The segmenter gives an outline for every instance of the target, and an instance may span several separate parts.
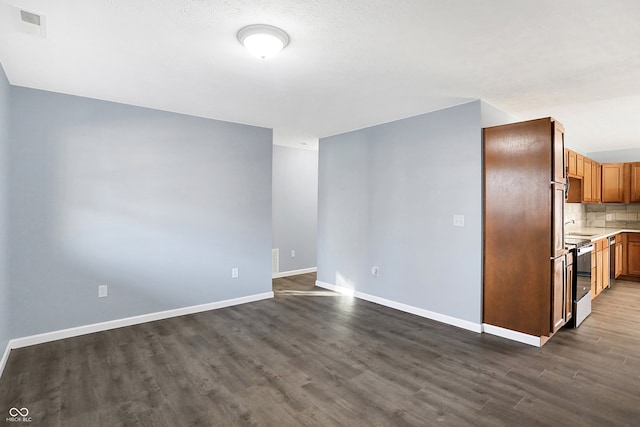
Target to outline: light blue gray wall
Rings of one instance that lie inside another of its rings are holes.
[[[603,163],[608,163],[636,162],[640,161],[640,148],[634,148],[630,149],[625,149],[619,150],[605,151],[586,153],[586,156],[598,162]]]
[[[476,323],[481,323],[482,251],[482,189],[481,108],[479,100],[459,106],[320,140],[319,156],[318,280],[332,284],[350,287],[360,292]],[[465,228],[453,227],[453,214],[465,215]],[[379,266],[379,277],[372,277],[371,266]]]
[[[18,337],[131,316],[234,298],[271,291],[271,204],[272,130],[205,119],[29,89],[13,87],[11,92],[10,205],[11,314],[14,321],[14,336]],[[97,299],[97,288],[101,283],[109,286],[109,297]],[[231,279],[231,268],[239,267],[239,279]]]
[[[481,124],[483,128],[488,127],[496,126],[518,122],[520,120],[515,116],[505,112],[490,104],[484,101],[480,101],[481,111]]]
[[[317,227],[318,152],[309,150],[280,146],[275,145],[273,151],[273,247],[280,249],[280,272],[285,272],[316,267]],[[295,258],[291,257],[291,250],[295,250]]]
[[[3,68],[0,63],[0,359],[4,353],[8,340],[11,338],[9,311],[10,304],[9,299],[10,295],[9,286],[7,239],[7,235],[8,229],[6,220],[8,207],[7,204],[7,184],[8,164],[6,155],[9,142],[9,115],[10,87]]]

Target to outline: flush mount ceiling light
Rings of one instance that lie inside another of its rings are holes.
[[[289,43],[289,38],[286,32],[276,27],[262,24],[256,24],[244,27],[238,32],[237,37],[240,42],[254,55],[262,59],[267,59],[273,57]]]

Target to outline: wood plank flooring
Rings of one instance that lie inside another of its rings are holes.
[[[562,330],[541,349],[484,334],[474,333],[313,287],[315,274],[274,280],[274,299],[63,340],[12,351],[0,383],[0,425],[11,407],[29,408],[32,426],[347,426],[640,426],[640,284],[619,281],[593,301],[593,314],[576,330]]]

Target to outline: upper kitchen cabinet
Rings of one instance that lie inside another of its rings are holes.
[[[578,153],[576,153],[576,162],[577,164],[576,169],[576,173],[578,177],[583,177],[584,175],[584,156]]]
[[[601,179],[602,169],[599,163],[572,150],[567,149],[565,157],[566,167],[566,178],[569,184],[567,198],[567,202],[572,203],[600,203],[602,190]]]
[[[567,197],[567,203],[640,203],[640,162],[620,163],[606,163],[600,164],[571,150],[566,150],[567,174],[569,185]],[[581,163],[582,175],[578,174],[578,167]]]
[[[587,158],[584,158],[584,174],[582,182],[582,203],[600,203],[601,197],[601,168],[599,163]]]
[[[629,203],[640,203],[640,162],[634,162],[632,163],[628,163],[629,173],[629,182],[630,186],[629,197]]]
[[[591,203],[594,201],[593,194],[594,190],[593,186],[594,182],[593,175],[594,170],[592,167],[593,160],[586,158],[584,160],[584,173],[583,178],[581,183],[582,187],[582,203]]]
[[[601,203],[601,196],[602,184],[601,186],[602,178],[602,169],[600,164],[596,162],[592,162],[592,169],[593,170],[592,177],[592,188],[595,190],[592,190],[593,202],[597,203]]]
[[[606,163],[602,165],[602,203],[640,203],[640,162],[635,162],[631,163]]]
[[[515,331],[527,335],[541,344],[567,321],[566,307],[571,293],[567,286],[563,232],[565,173],[564,134],[562,125],[551,118],[546,118],[483,129],[484,171],[484,257],[483,280],[483,323],[498,335]],[[523,253],[522,242],[527,242],[526,254]]]
[[[584,175],[584,156],[572,150],[566,149],[566,162],[567,174],[569,177],[581,179]]]
[[[602,194],[601,199],[602,203],[624,203],[624,163],[604,163],[602,166]]]
[[[571,173],[573,169],[567,167],[567,178],[569,182],[569,189],[567,201],[571,203],[600,203],[601,197],[601,165],[593,160],[578,154],[569,150],[568,155],[569,162],[573,162],[575,157],[575,174]]]
[[[567,171],[568,176],[574,175],[574,177],[577,173],[577,153],[571,150],[567,149],[565,149],[565,160]]]

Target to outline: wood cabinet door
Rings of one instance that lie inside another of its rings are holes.
[[[568,174],[573,175],[577,175],[577,153],[571,150],[567,150],[567,166]]]
[[[615,265],[614,272],[614,277],[617,278],[622,275],[624,270],[623,243],[622,239],[623,233],[617,235],[616,238],[615,250],[614,261]]]
[[[602,203],[623,203],[624,191],[624,163],[604,163],[602,166],[602,192],[601,197]]]
[[[626,261],[627,261],[625,274],[632,275],[640,275],[640,236],[636,233],[627,233],[626,250]]]
[[[553,246],[551,256],[555,258],[562,255],[565,251],[564,234],[564,205],[565,199],[564,195],[565,187],[563,184],[554,183],[552,186],[552,242]]]
[[[582,181],[582,196],[583,202],[592,202],[592,161],[585,158],[584,161],[584,175]]]
[[[552,261],[552,289],[551,296],[552,300],[551,309],[551,328],[550,332],[554,333],[562,327],[565,323],[565,303],[566,271],[566,261],[564,256],[560,256]]]
[[[553,154],[552,157],[552,166],[553,174],[551,178],[552,181],[566,183],[566,177],[565,155],[564,146],[564,130],[561,124],[556,121],[552,121],[554,135],[552,143]]]
[[[598,295],[597,284],[597,274],[598,276],[597,267],[597,253],[595,249],[594,250],[591,254],[592,259],[591,262],[591,287],[592,299],[596,297]]]
[[[595,285],[596,295],[599,295],[602,289],[602,272],[600,266],[601,268],[602,262],[602,252],[597,252],[596,255],[596,274]]]
[[[630,163],[630,203],[640,203],[640,162]]]
[[[602,252],[603,253],[602,258],[602,289],[604,289],[608,286],[609,282],[610,268],[610,250],[614,250],[608,247],[608,242],[605,242],[604,248]]]
[[[608,282],[609,266],[609,256],[608,239],[603,239],[597,242],[596,263],[597,276],[596,279],[596,291],[599,295],[605,288]]]
[[[601,183],[602,181],[601,176],[602,178],[602,171],[600,163],[596,163],[595,185],[595,189],[594,198],[597,203],[601,203],[601,191],[602,187]]]
[[[580,155],[581,154],[576,154],[576,168],[577,174],[580,178],[584,176],[584,156]]]

